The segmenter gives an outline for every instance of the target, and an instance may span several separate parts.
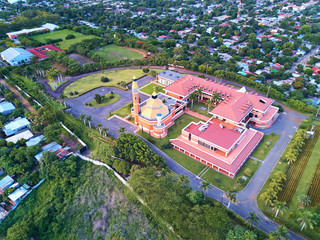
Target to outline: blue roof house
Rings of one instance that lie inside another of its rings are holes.
[[[29,185],[25,184],[19,188],[9,195],[8,194],[8,198],[9,198],[11,203],[14,205],[15,205],[19,204],[23,197],[28,191],[28,190],[30,187]]]
[[[36,55],[34,55],[28,51],[24,49],[20,48],[13,48],[11,47],[0,53],[2,59],[9,63],[10,65],[15,66],[21,65],[21,64],[30,62],[31,58]]]
[[[8,174],[7,176],[0,180],[0,194],[2,194],[3,190],[4,190],[9,187],[14,183],[14,181]]]
[[[5,132],[6,136],[10,136],[15,134],[22,130],[29,128],[30,124],[30,123],[27,118],[23,118],[19,117],[13,121],[6,124],[5,123],[4,127],[1,129]]]
[[[157,80],[158,82],[167,86],[178,80],[184,76],[184,75],[173,71],[167,70],[162,72],[157,75]]]
[[[4,115],[8,115],[14,112],[15,108],[13,104],[9,102],[5,102],[7,101],[0,103],[0,114]]]

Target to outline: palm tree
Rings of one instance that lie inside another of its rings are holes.
[[[86,121],[87,120],[89,124],[89,128],[91,128],[91,121],[92,119],[90,115],[87,115],[86,117]]]
[[[207,111],[209,114],[210,107],[212,103],[212,101],[213,100],[209,99],[206,101],[207,107]]]
[[[205,181],[203,181],[199,187],[200,188],[202,188],[202,192],[206,192],[208,195],[208,191],[209,189],[212,190],[212,187],[211,187],[209,182]],[[205,195],[204,199],[204,201],[206,197]]]
[[[301,214],[300,218],[298,218],[299,223],[300,221],[301,231],[303,230],[305,226],[311,228],[309,229],[313,229],[313,225],[316,224],[315,218],[314,220],[312,217],[312,213],[309,211],[305,211]]]
[[[102,129],[105,134],[105,137],[107,137],[107,134],[109,130],[109,129],[105,127]]]
[[[65,109],[66,107],[66,101],[65,103],[66,96],[63,94],[61,94],[58,99],[64,103]]]
[[[281,216],[282,214],[283,216],[283,211],[287,209],[286,203],[285,201],[283,202],[277,200],[276,199],[272,205],[273,205],[272,211],[273,210],[275,211],[276,209],[275,219],[280,211]]]
[[[86,125],[86,115],[82,113],[80,115],[80,119],[83,120],[84,125]]]
[[[280,225],[278,226],[276,231],[272,231],[269,235],[275,237],[271,239],[289,239],[290,235],[288,232],[287,228],[281,225]]]
[[[125,127],[119,127],[118,129],[118,133],[124,133],[125,131]]]
[[[192,92],[189,97],[189,98],[191,101],[191,108],[193,108],[193,104],[194,100],[198,99],[197,98],[197,94],[196,96],[195,92]]]
[[[216,107],[218,101],[220,100],[220,96],[218,92],[215,92],[212,96],[211,100],[212,98],[212,103],[213,101]]]
[[[261,221],[259,217],[258,218],[257,213],[251,212],[249,212],[249,216],[245,218],[250,225],[251,228],[255,222],[258,227],[259,225],[259,223],[257,222]]]
[[[309,196],[306,194],[299,194],[297,198],[299,202],[303,204],[305,206],[307,206],[311,204],[311,200],[310,196]]]
[[[201,88],[198,88],[196,91],[197,96],[198,94],[198,102],[199,104],[199,100],[202,99],[202,94],[203,92]]]
[[[180,181],[186,184],[190,182],[189,179],[189,177],[185,175],[181,174],[179,177]]]
[[[102,126],[99,122],[97,125],[98,130],[99,128],[100,136],[101,134],[101,130],[102,132],[101,126]]]
[[[229,200],[228,204],[227,209],[229,209],[231,202],[236,204],[238,202],[237,198],[237,194],[234,192],[227,192],[225,196],[229,199]]]

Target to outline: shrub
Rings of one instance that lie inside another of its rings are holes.
[[[297,217],[296,216],[295,212],[290,211],[292,212],[289,213],[289,217],[293,219],[293,218]]]
[[[148,68],[144,68],[143,71],[144,73],[148,73],[149,71],[149,69]]]
[[[252,170],[250,168],[246,168],[244,172],[245,175],[249,177],[252,175]]]
[[[168,140],[168,142],[162,145],[163,150],[164,149],[168,149],[172,148],[172,146],[170,142]]]
[[[70,96],[73,96],[74,94],[71,90],[69,93]]]
[[[222,180],[218,177],[215,177],[214,180],[218,183],[222,182],[220,181]]]
[[[110,81],[108,77],[102,76],[101,78],[101,82],[105,82],[103,83],[108,82]]]
[[[112,91],[109,93],[112,95],[115,93]]]
[[[113,99],[114,97],[114,95],[110,95],[109,99]]]
[[[71,34],[68,35],[64,38],[67,40],[76,38],[75,35]]]
[[[237,178],[237,183],[242,184],[245,182],[243,178],[241,176]]]
[[[75,91],[74,94],[77,95],[78,95],[78,91]]]

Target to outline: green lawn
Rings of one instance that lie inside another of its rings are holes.
[[[201,102],[198,103],[196,100],[193,102],[193,106],[191,109],[191,103],[188,104],[188,106],[190,109],[190,110],[198,113],[202,115],[206,116],[210,118],[212,117],[212,114],[208,113],[207,106],[205,103]],[[213,106],[211,106],[209,112],[215,107]],[[203,110],[199,108],[202,107],[206,109],[207,110]]]
[[[73,98],[85,93],[93,89],[104,86],[109,87],[117,87],[125,90],[125,85],[132,81],[133,76],[136,76],[137,79],[145,75],[141,69],[127,69],[123,70],[108,71],[89,75],[78,80],[69,85],[65,88],[64,93],[67,96]],[[101,82],[101,77],[103,76],[108,77],[110,81],[108,82]],[[79,93],[72,96],[71,97],[70,92],[73,92],[77,91]],[[122,81],[124,85],[118,85]]]
[[[261,162],[249,158],[247,161],[235,177],[234,179],[231,178],[210,168],[202,177],[205,181],[206,180],[214,185],[219,188],[225,191],[239,191],[243,189],[248,183],[251,179],[254,174],[260,166]],[[242,176],[246,176],[247,177],[247,181],[245,183],[241,184],[237,183],[237,178]],[[252,171],[251,176],[247,176],[244,173],[245,169],[246,169],[248,168]]]
[[[116,94],[113,94],[109,93],[103,96],[102,97],[102,102],[100,104],[95,101],[97,100],[94,100],[90,102],[89,102],[87,106],[94,107],[98,107],[108,105],[116,102],[120,99],[120,95]]]
[[[277,141],[280,136],[280,134],[272,134],[268,135],[264,135],[262,140],[256,149],[251,156],[258,159],[263,160],[265,159],[269,152]]]
[[[93,53],[100,56],[101,57],[105,60],[111,62],[116,61],[120,59],[137,59],[142,57],[142,54],[132,51],[128,49],[111,44],[103,47],[101,49],[93,50]]]
[[[123,118],[127,116],[131,113],[132,103],[132,102],[124,106],[112,113],[112,115],[116,115],[121,117]],[[109,116],[109,115],[105,117],[107,118],[111,117]]]
[[[202,120],[187,114],[184,114],[177,119],[176,118],[174,125],[169,128],[168,131],[168,135],[164,138],[158,139],[160,138],[155,138],[150,136],[149,133],[140,131],[137,133],[149,141],[160,149],[177,162],[184,167],[195,174],[199,174],[205,166],[199,162],[174,149],[170,148],[169,149],[163,148],[163,144],[164,145],[169,143],[169,139],[174,139],[181,135],[181,132],[184,127],[188,125],[191,121],[198,122]]]
[[[155,87],[155,90],[158,94],[159,92],[163,93],[166,92],[162,89],[165,88],[159,85],[154,83],[150,83],[150,84],[146,86],[141,88],[140,90],[139,88],[140,91],[151,95],[153,92]]]
[[[99,38],[99,37],[92,35],[84,35],[84,34],[73,31],[71,30],[65,29],[63,30],[55,31],[48,33],[41,34],[37,35],[31,36],[31,38],[45,44],[46,43],[45,40],[49,38],[52,39],[58,39],[60,38],[64,40],[60,42],[53,44],[60,48],[64,50],[68,50],[69,47],[73,44],[80,42],[85,39]],[[67,40],[65,39],[67,35],[71,35],[70,34],[74,35],[77,38]]]

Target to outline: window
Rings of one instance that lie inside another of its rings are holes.
[[[137,100],[137,97],[135,97],[135,100]]]
[[[198,139],[198,144],[205,147],[209,149],[211,149],[211,146],[210,145],[199,140]]]

